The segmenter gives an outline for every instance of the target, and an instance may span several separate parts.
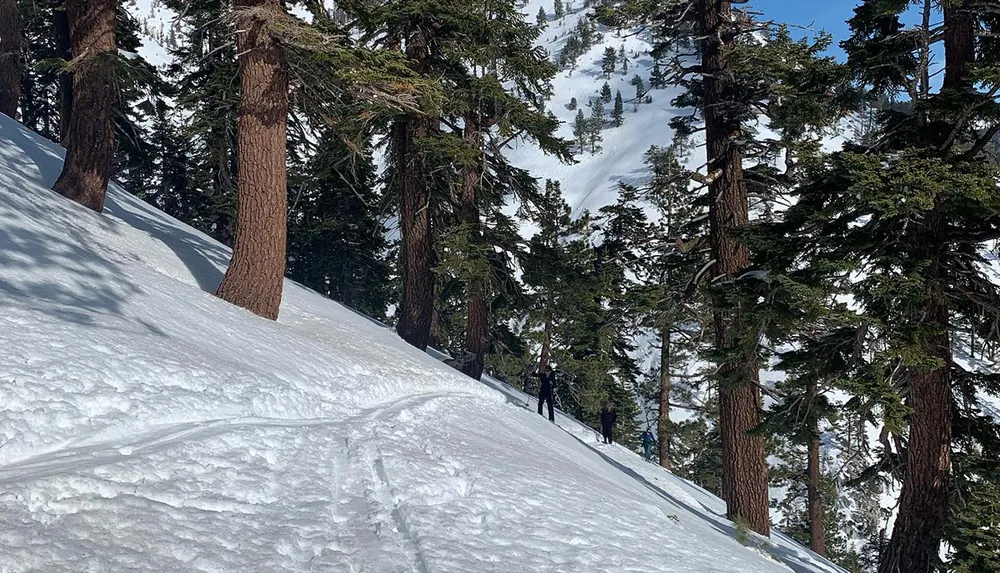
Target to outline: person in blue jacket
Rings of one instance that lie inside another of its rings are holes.
[[[652,447],[655,442],[655,439],[651,431],[647,428],[641,435],[642,447],[643,447],[644,457],[647,461],[651,461],[652,451]]]
[[[538,414],[542,416],[543,410],[543,403],[547,402],[548,414],[549,420],[554,422],[553,399],[553,388],[554,374],[550,365],[546,365],[539,371],[532,375],[540,379],[540,385],[538,397]]]

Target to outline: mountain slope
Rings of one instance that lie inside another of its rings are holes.
[[[87,211],[46,190],[60,169],[60,149],[0,116],[0,424],[0,536],[4,571],[654,571],[776,572],[790,570],[761,551],[786,559],[796,572],[836,570],[777,536],[773,547],[758,550],[742,546],[718,514],[719,501],[617,447],[595,446],[585,429],[571,426],[578,438],[408,347],[390,331],[289,282],[280,321],[272,324],[211,296],[229,256],[222,246],[112,187],[104,217]]]

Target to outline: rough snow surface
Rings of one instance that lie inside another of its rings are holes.
[[[469,380],[406,345],[391,332],[289,281],[279,322],[261,319],[212,296],[230,254],[225,248],[113,187],[104,216],[89,212],[47,190],[61,168],[61,151],[0,115],[0,571],[276,572],[281,571],[459,572],[560,571],[819,572],[837,569],[780,537],[750,548],[738,543],[717,499],[615,446],[598,445],[589,431],[562,418],[558,426],[514,404],[518,399]]]

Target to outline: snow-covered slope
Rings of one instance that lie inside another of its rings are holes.
[[[404,344],[393,333],[295,284],[288,283],[280,322],[262,320],[211,296],[229,256],[224,247],[112,187],[105,216],[91,213],[47,190],[60,170],[60,150],[0,115],[0,571],[385,571],[583,571],[816,572],[836,569],[779,536],[760,548],[741,546],[715,498],[618,448],[598,445],[588,431],[563,419],[561,427],[510,403],[519,400],[469,380]]]
[[[576,70],[563,70],[552,80],[553,96],[547,107],[564,123],[558,135],[572,141],[574,117],[581,108],[587,118],[592,113],[586,103],[598,98],[603,83],[607,81],[613,93],[618,89],[626,101],[623,126],[603,129],[601,148],[597,153],[583,152],[576,155],[576,163],[567,165],[552,157],[543,155],[533,144],[522,142],[514,143],[505,153],[514,165],[526,169],[537,178],[559,181],[568,204],[577,212],[587,209],[593,211],[616,201],[620,182],[639,186],[648,180],[648,170],[643,164],[644,154],[651,145],[669,146],[674,138],[669,125],[671,118],[686,111],[674,109],[670,102],[677,96],[677,88],[650,90],[651,103],[641,103],[637,110],[629,101],[635,97],[637,89],[629,82],[638,74],[647,86],[654,61],[648,52],[652,49],[646,34],[621,34],[608,30],[602,30],[603,38],[580,56]],[[541,7],[551,19],[539,39],[539,45],[548,50],[552,59],[557,59],[569,34],[590,10],[578,1],[564,18],[554,20],[552,0],[530,0],[522,10],[532,22]],[[602,76],[601,63],[605,49],[610,47],[618,51],[623,45],[629,60],[628,72],[623,75],[621,67],[607,80]],[[579,109],[569,109],[568,105],[573,97],[577,100]],[[606,116],[610,122],[612,104],[606,104]],[[690,167],[696,168],[701,164],[693,160]]]

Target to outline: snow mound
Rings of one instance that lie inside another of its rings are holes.
[[[224,247],[112,186],[104,216],[90,212],[47,190],[61,168],[61,150],[0,115],[0,458],[0,571],[62,571],[370,571],[374,572],[551,571],[828,572],[837,569],[780,536],[741,546],[717,499],[617,447],[598,445],[592,432],[563,418],[558,426],[516,405],[524,399],[494,382],[500,392],[469,380],[402,342],[390,331],[289,281],[280,320],[273,324],[212,296],[230,254]]]

